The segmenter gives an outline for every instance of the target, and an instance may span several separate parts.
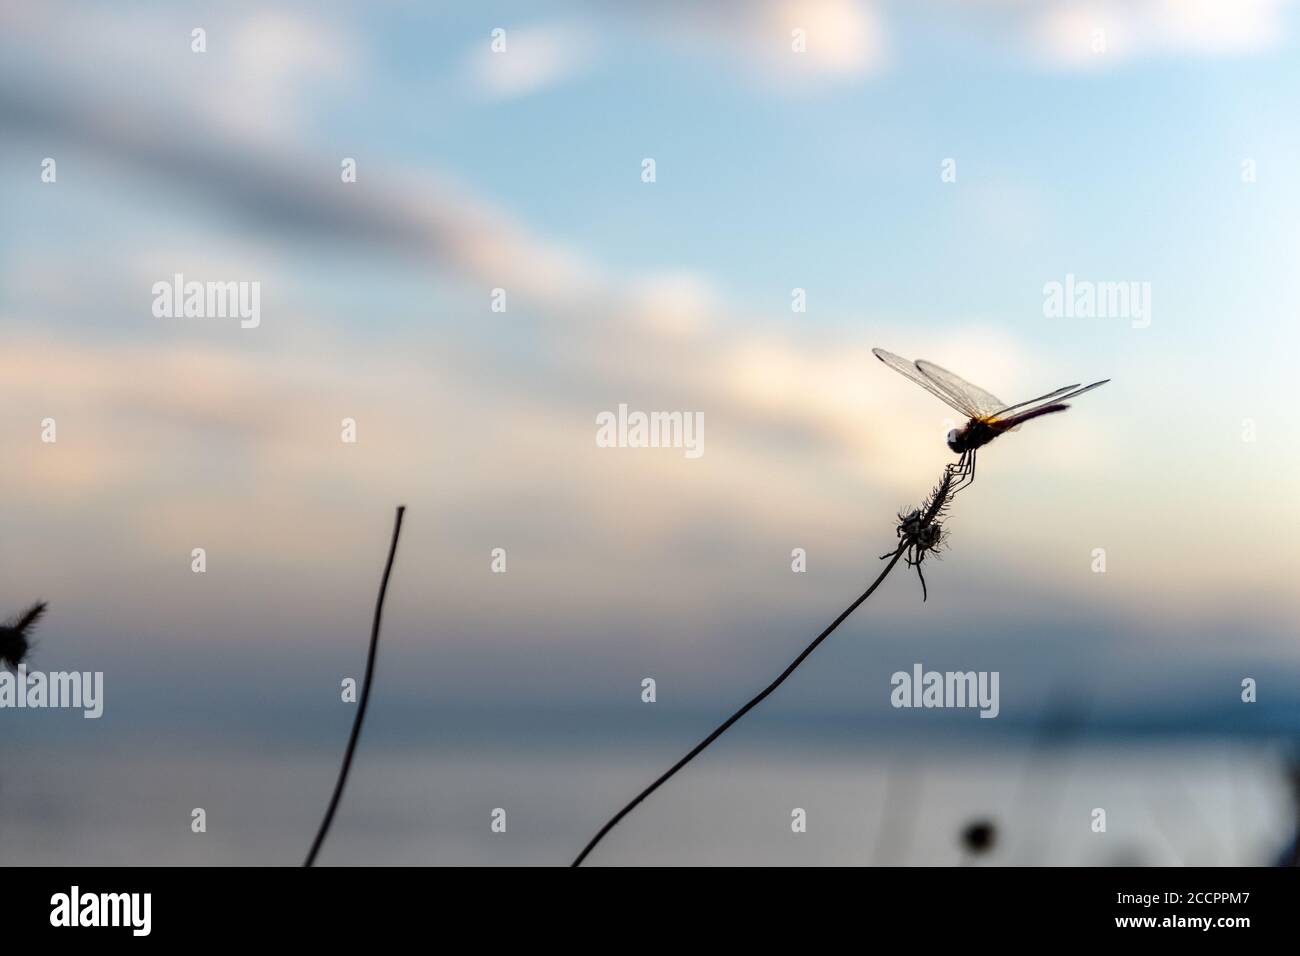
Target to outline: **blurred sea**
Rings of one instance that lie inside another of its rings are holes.
[[[937,743],[882,749],[828,746],[821,750],[724,738],[611,832],[589,861],[593,864],[646,865],[951,865],[963,862],[957,834],[971,819],[988,818],[998,826],[997,845],[981,862],[997,864],[1100,865],[1261,864],[1277,856],[1295,817],[1278,753],[1231,740],[1070,746],[1047,754],[1010,746],[994,750]],[[237,749],[152,743],[144,736],[105,751],[58,745],[16,755],[12,740],[0,776],[0,865],[296,865],[301,862],[329,796],[343,745]],[[566,865],[605,819],[695,741],[659,739],[588,752],[569,747],[389,747],[363,738],[345,796],[320,862],[325,865]],[[795,807],[807,811],[807,832],[792,833],[790,815]],[[207,832],[191,833],[191,810],[206,810]],[[1106,810],[1106,833],[1091,832],[1092,809]],[[491,832],[493,809],[506,810],[506,833]]]

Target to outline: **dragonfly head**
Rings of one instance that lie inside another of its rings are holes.
[[[949,431],[947,437],[947,446],[954,452],[959,454],[964,451],[964,447],[962,443],[963,431],[955,428]]]

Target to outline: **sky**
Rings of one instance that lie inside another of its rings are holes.
[[[358,675],[395,505],[408,506],[377,679],[375,720],[395,733],[573,745],[626,732],[688,738],[762,686],[866,585],[895,541],[895,513],[920,501],[952,457],[942,441],[956,414],[873,359],[873,346],[938,362],[1012,402],[1076,381],[1112,380],[1064,414],[1033,423],[981,452],[978,479],[952,509],[949,552],[927,568],[928,600],[902,570],[765,707],[772,726],[811,720],[831,734],[949,726],[889,708],[889,674],[912,665],[1002,673],[1001,731],[1038,726],[1061,700],[1083,700],[1098,732],[1294,734],[1300,660],[1294,637],[1297,431],[1291,409],[1300,220],[1298,12],[1288,1],[659,3],[653,4],[18,3],[0,0],[0,439],[3,449],[0,592],[14,613],[40,595],[51,602],[34,660],[42,667],[105,672],[105,718],[23,714],[24,732],[87,744],[119,729],[237,743],[298,736],[340,742],[352,712],[338,702],[340,680]],[[705,451],[597,447],[596,417],[619,406],[702,413]],[[173,277],[261,283],[261,322],[155,316],[153,285]],[[1148,316],[1047,316],[1044,286],[1067,280],[1148,284]],[[1244,677],[1259,681],[1259,703],[1240,702]],[[658,684],[654,709],[640,701],[644,677]],[[342,419],[356,420],[357,442],[340,440]]]

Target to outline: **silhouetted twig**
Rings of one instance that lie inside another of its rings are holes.
[[[943,515],[948,504],[969,477],[974,456],[972,451],[957,463],[946,466],[941,482],[930,494],[921,507],[909,513],[900,513],[898,528],[899,544],[894,551],[881,557],[890,561],[872,584],[794,659],[779,676],[720,725],[694,748],[635,797],[601,828],[572,863],[573,868],[579,866],[605,835],[647,797],[680,770],[747,713],[779,687],[818,646],[871,595],[906,553],[908,566],[916,567],[918,571],[925,556],[939,547],[944,537],[938,518]]]
[[[336,785],[326,813],[304,864],[305,868],[312,866],[328,831],[341,798],[350,768],[369,700],[376,656],[385,597],[398,543],[405,507],[398,505],[390,548],[382,578],[375,610],[361,697]]]

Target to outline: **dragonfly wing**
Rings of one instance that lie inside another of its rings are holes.
[[[951,394],[941,388],[938,382],[930,378],[918,368],[917,364],[880,348],[873,348],[873,354],[887,365],[939,398],[950,407],[969,417],[974,417],[969,409]]]
[[[1084,386],[1075,388],[1075,390],[1069,392],[1055,399],[1056,402],[1072,399],[1078,396],[1094,389],[1110,381],[1110,379],[1106,379]]]
[[[1107,383],[1109,379],[1082,386],[1077,384],[1066,386],[1042,396],[1001,409],[992,416],[993,420],[1004,420],[1010,418],[1026,420],[1036,412],[1050,405],[1055,406]],[[1020,425],[1014,425],[1009,431],[1017,431]]]
[[[1079,387],[1078,383],[1063,387],[1041,396],[999,409],[993,414],[998,418],[1011,417],[1006,414],[1014,410],[1027,408],[1059,398]]]
[[[1066,386],[1042,396],[1003,408],[994,413],[994,417],[1000,419],[1011,417],[1007,413],[1015,410],[1017,417],[1023,411],[1029,411],[1047,404],[1058,404],[1078,396],[1107,383],[1110,379],[1106,379],[1085,386],[1081,386],[1077,384]]]
[[[967,413],[970,418],[987,418],[999,410],[1006,407],[1006,403],[990,393],[966,381],[956,374],[925,360],[917,360],[915,364],[920,371],[951,397],[950,405]]]

